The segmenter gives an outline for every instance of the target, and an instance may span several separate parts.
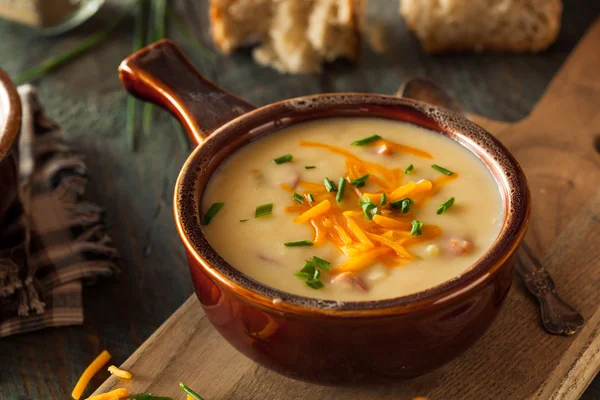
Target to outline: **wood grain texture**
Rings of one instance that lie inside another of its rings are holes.
[[[177,396],[176,381],[183,380],[208,398],[247,399],[275,398],[280,399],[298,398],[310,393],[317,398],[334,399],[395,399],[423,395],[433,399],[486,399],[578,399],[600,368],[600,288],[599,271],[600,247],[589,245],[600,241],[600,158],[592,144],[594,135],[600,132],[600,68],[588,68],[589,65],[600,65],[600,53],[593,51],[600,42],[600,19],[598,19],[551,84],[529,117],[518,123],[510,124],[475,118],[507,145],[521,162],[533,189],[533,221],[528,240],[536,244],[537,250],[557,283],[561,294],[585,316],[587,323],[577,335],[570,338],[548,335],[541,326],[537,308],[519,283],[515,284],[499,317],[485,337],[456,361],[421,378],[391,385],[353,389],[324,387],[290,380],[251,363],[240,354],[232,353],[232,348],[211,329],[194,295],[122,366],[143,379],[123,382],[111,377],[97,391],[102,392],[120,386],[128,387],[132,393],[150,391],[163,395]]]
[[[50,75],[39,83],[39,94],[50,115],[61,123],[70,142],[86,155],[92,181],[87,194],[91,200],[106,207],[112,235],[121,255],[122,274],[116,280],[104,281],[84,289],[85,325],[7,337],[0,341],[0,399],[67,399],[82,369],[104,348],[111,351],[115,365],[124,362],[192,293],[184,253],[175,230],[171,209],[172,192],[178,172],[188,154],[180,148],[168,115],[157,109],[152,136],[141,138],[139,153],[130,154],[125,136],[126,96],[117,79],[116,67],[130,51],[133,32],[132,19],[102,46]],[[361,91],[393,94],[405,78],[421,74],[441,83],[461,97],[472,112],[497,120],[516,121],[528,115],[550,80],[600,11],[598,0],[572,0],[565,3],[563,26],[557,43],[540,55],[478,54],[428,56],[422,52],[416,39],[408,34],[397,14],[397,1],[370,1],[368,14],[385,24],[389,51],[380,56],[367,49],[357,67],[340,61],[326,68],[323,76],[288,76],[254,65],[246,51],[227,57],[220,56],[215,64],[202,57],[174,31],[173,37],[187,52],[203,75],[259,106],[284,98],[329,91]],[[567,158],[569,167],[574,158],[564,156],[573,147],[586,166],[595,165],[589,140],[600,132],[588,132],[581,147],[552,138],[552,148],[544,147],[544,129],[554,130],[553,125],[536,132],[536,143],[521,141],[505,130],[499,137],[518,151],[519,160],[524,164],[532,150],[539,160],[551,155],[555,174],[529,163],[526,169],[536,191],[534,201],[548,208],[536,208],[530,240],[539,256],[554,257],[550,252],[557,234],[565,231],[575,211],[583,212],[582,200],[568,181],[580,188],[588,178],[562,175],[556,165]],[[393,398],[393,387],[338,392],[293,381],[282,393],[278,388],[291,381],[254,365],[227,346],[222,354],[230,366],[228,382],[211,378],[212,352],[203,353],[189,364],[181,377],[171,366],[159,382],[167,388],[164,394],[180,394],[175,384],[180,380],[196,381],[208,399],[245,398],[245,391],[260,398],[362,398],[366,392],[380,394],[382,398]],[[112,0],[91,22],[65,36],[43,39],[27,28],[0,21],[0,66],[13,76],[50,55],[73,46],[113,18],[118,0]],[[203,43],[210,45],[206,12],[207,0],[173,0],[178,12]],[[180,344],[179,352],[189,351],[206,340],[216,346],[221,340],[199,313],[200,306],[181,317],[183,326],[188,318],[199,327],[190,345]],[[502,374],[497,384],[510,386],[511,378],[530,371],[529,362],[512,371],[512,349],[506,357],[487,361]],[[522,288],[515,287],[508,300],[518,301],[524,316],[538,315],[535,301],[522,297]],[[462,382],[462,375],[443,375],[441,370],[414,383],[421,394],[436,380]],[[560,294],[584,311],[573,285],[563,284],[563,275],[555,276]],[[583,331],[575,339],[550,338],[560,344],[585,349],[585,336]],[[600,400],[600,379],[596,379],[583,397],[587,400]],[[558,368],[576,372],[572,362],[551,360],[547,369]],[[596,254],[589,245],[575,258],[585,264]],[[85,394],[89,394],[109,376],[106,370],[94,379]],[[553,218],[546,233],[536,222],[547,212]],[[527,340],[513,352],[538,340],[551,340],[544,335]],[[152,378],[148,370],[135,378],[149,384]],[[480,344],[502,333],[493,330]],[[554,194],[546,200],[541,193],[541,188]],[[532,327],[540,327],[535,319],[526,320]],[[595,316],[587,311],[588,326]],[[446,394],[431,399],[454,399]],[[581,193],[590,193],[589,185]]]

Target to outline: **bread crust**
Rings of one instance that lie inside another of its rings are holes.
[[[400,11],[400,13],[404,18],[408,29],[416,35],[419,39],[425,52],[432,53],[440,52],[483,51],[508,52],[539,52],[544,50],[551,46],[556,40],[560,30],[562,14],[562,0],[549,0],[549,5],[552,9],[551,13],[552,17],[548,22],[548,27],[545,35],[533,41],[525,40],[518,42],[500,42],[487,37],[475,42],[467,38],[450,42],[439,42],[433,37],[424,37],[420,35],[415,22],[410,16]]]
[[[245,45],[243,42],[230,44],[226,36],[225,21],[225,16],[229,7],[240,0],[210,0],[209,10],[210,30],[213,42],[218,50],[225,54],[229,54],[238,47]],[[361,49],[361,38],[362,16],[364,14],[365,0],[344,0],[351,11],[351,16],[350,25],[354,34],[351,53],[348,57],[350,60],[355,61],[360,57]]]

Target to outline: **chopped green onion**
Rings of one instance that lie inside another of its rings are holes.
[[[196,400],[204,400],[202,397],[193,391],[191,389],[181,382],[179,384],[181,389],[186,393]]]
[[[430,166],[432,167],[432,168],[444,174],[449,176],[454,174],[453,172],[446,169],[436,164],[434,164]]]
[[[290,162],[292,161],[293,157],[291,154],[287,154],[280,157],[273,159],[273,162],[277,163],[275,164],[280,164]]]
[[[214,217],[224,205],[224,203],[222,202],[218,202],[211,205],[211,206],[203,217],[202,216],[201,223],[203,225],[208,225]]]
[[[293,198],[296,201],[301,204],[305,203],[304,202],[304,198],[300,195],[298,193],[294,193]]]
[[[298,277],[310,279],[314,277],[316,268],[315,262],[308,260],[305,263],[304,267],[298,272],[295,275]]]
[[[272,214],[273,203],[268,203],[270,204],[264,204],[257,207],[256,206],[255,215],[255,219],[270,215]]]
[[[437,214],[440,215],[442,214],[449,208],[454,204],[455,199],[456,198],[452,197],[451,198],[442,204],[437,208]]]
[[[403,198],[396,201],[390,203],[390,206],[395,209],[400,209],[403,215],[404,214],[408,213],[410,207],[414,202],[412,199],[408,198]]]
[[[244,223],[242,222],[246,222],[250,219],[242,219],[244,220],[240,220],[238,221]]]
[[[410,164],[405,170],[405,174],[407,175],[411,173],[412,172],[414,168],[413,164]]]
[[[317,167],[315,166],[305,166],[304,168],[308,170],[310,169],[314,169]]]
[[[331,266],[330,262],[326,261],[315,256],[313,256],[312,262],[313,262],[315,266],[321,269],[328,271],[330,271],[331,267]]]
[[[339,205],[342,202],[346,184],[346,181],[344,177],[340,178],[338,186],[338,191],[336,196],[336,200]]]
[[[284,243],[284,246],[289,247],[311,246],[313,246],[313,242],[309,240],[302,240],[304,241],[288,242]]]
[[[373,142],[381,139],[382,138],[378,135],[373,135],[353,142],[352,141],[351,145],[356,146],[365,146]]]
[[[315,271],[313,276],[312,279],[319,279],[321,274],[320,270],[315,268]]]
[[[326,177],[324,180],[324,184],[328,192],[333,192],[337,190],[334,183],[328,178]]]
[[[413,220],[411,223],[412,227],[410,234],[412,236],[418,236],[422,235],[422,230],[423,222],[417,220]]]
[[[351,185],[355,186],[358,188],[365,186],[366,182],[370,175],[369,174],[365,174],[367,175],[362,176],[351,181]]]
[[[315,200],[312,194],[309,193],[307,197],[308,197],[308,201],[311,202],[311,203],[315,201]]]
[[[387,201],[387,197],[385,193],[382,193],[381,196],[380,205],[382,206],[386,205]]]
[[[317,290],[322,288],[326,286],[319,280],[317,279],[308,279],[305,283],[312,288]]]
[[[372,220],[373,216],[377,214],[378,212],[378,207],[368,198],[364,198],[364,197],[358,200],[360,205],[363,210],[366,219],[368,220]]]

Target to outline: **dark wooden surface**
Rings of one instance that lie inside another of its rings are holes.
[[[171,209],[171,199],[176,176],[188,153],[180,145],[169,116],[156,109],[151,136],[141,138],[138,153],[128,151],[124,134],[126,97],[117,79],[116,66],[130,52],[133,26],[129,19],[106,44],[39,82],[40,96],[50,115],[61,123],[69,140],[86,155],[92,179],[87,196],[107,208],[114,240],[121,254],[122,273],[115,279],[99,282],[96,286],[84,288],[85,322],[84,326],[54,329],[0,339],[0,399],[67,399],[78,376],[95,355],[105,348],[113,354],[115,364],[122,363],[192,292],[183,251],[174,227]],[[459,55],[429,56],[421,52],[416,39],[409,35],[396,12],[397,2],[377,0],[369,4],[369,15],[387,24],[388,52],[378,56],[366,48],[360,63],[356,67],[340,61],[328,67],[323,75],[295,77],[282,75],[253,65],[247,51],[213,62],[202,57],[172,29],[174,38],[185,47],[200,71],[223,87],[258,105],[289,97],[319,92],[354,91],[393,93],[406,77],[423,74],[442,83],[461,97],[472,111],[495,119],[515,121],[527,115],[556,71],[595,17],[600,16],[600,3],[596,0],[570,0],[565,6],[562,29],[558,42],[547,52],[537,55]],[[0,21],[0,66],[13,76],[47,56],[73,45],[111,19],[117,11],[112,2],[93,21],[63,37],[42,38],[26,28]],[[175,2],[176,8],[203,43],[210,44],[205,1],[181,0]],[[584,399],[600,399],[600,381],[598,377],[585,394]],[[91,390],[106,378],[106,372],[98,375],[90,386]]]

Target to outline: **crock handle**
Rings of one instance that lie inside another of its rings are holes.
[[[162,40],[139,50],[125,59],[119,67],[119,76],[122,83],[128,92],[139,98],[156,104],[170,111],[181,123],[185,128],[190,138],[196,146],[200,143],[217,128],[256,107],[222,89],[206,79],[198,72],[175,44],[168,40]]]

